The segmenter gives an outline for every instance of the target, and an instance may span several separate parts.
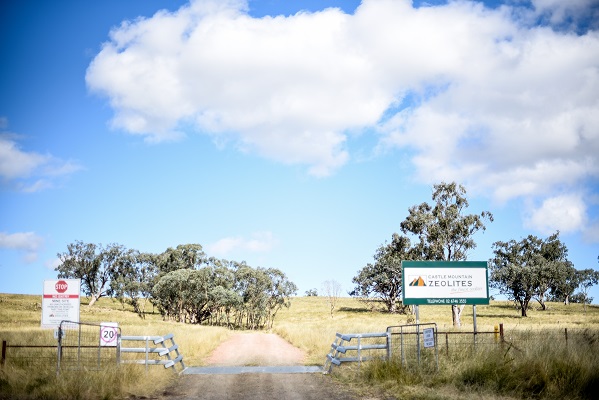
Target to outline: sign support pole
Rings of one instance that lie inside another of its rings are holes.
[[[473,327],[474,345],[476,349],[477,330],[477,323],[476,308],[476,304],[474,304],[473,307]]]

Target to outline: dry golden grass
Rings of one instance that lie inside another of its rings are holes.
[[[158,366],[152,366],[147,373],[145,367],[137,365],[125,365],[117,371],[81,372],[63,373],[57,380],[54,364],[45,368],[27,369],[8,365],[0,371],[0,397],[29,398],[78,398],[85,399],[126,397],[130,395],[149,396],[161,391],[177,378],[177,374]],[[340,298],[332,319],[325,297],[299,297],[293,299],[291,308],[282,310],[278,313],[272,330],[308,354],[307,364],[322,365],[337,332],[346,333],[384,332],[387,327],[410,323],[412,317],[404,314],[390,314],[383,311],[371,311],[361,302],[352,298]],[[139,318],[129,307],[111,299],[102,299],[90,309],[83,298],[80,313],[80,321],[94,323],[110,321],[119,323],[123,335],[162,335],[173,333],[187,366],[203,365],[205,360],[216,347],[233,333],[226,328],[192,325],[163,321],[159,313],[149,313],[145,319]],[[522,330],[577,328],[585,327],[599,330],[599,308],[595,306],[587,307],[586,313],[578,303],[567,306],[550,302],[546,311],[530,310],[528,318],[523,318],[511,302],[493,302],[488,306],[477,306],[477,323],[479,331],[493,330],[493,326],[503,322],[505,331]],[[0,340],[5,340],[12,344],[56,345],[52,330],[40,329],[41,313],[41,296],[0,294]],[[420,306],[420,322],[437,322],[440,331],[452,330],[450,306]],[[464,310],[462,321],[464,331],[472,331],[472,306],[467,306]],[[450,392],[456,389],[448,388],[447,398],[455,398]],[[425,393],[431,390],[422,388]]]
[[[291,308],[280,311],[273,327],[273,331],[308,353],[308,364],[323,364],[325,356],[328,352],[337,332],[342,333],[384,332],[388,326],[394,326],[412,323],[413,316],[404,314],[390,314],[382,310],[370,312],[365,304],[353,298],[340,298],[332,319],[330,315],[327,300],[322,297],[299,297],[293,299]],[[520,312],[511,302],[501,301],[492,301],[490,305],[477,305],[477,331],[493,331],[496,325],[503,324],[506,334],[514,330],[579,328],[584,327],[599,330],[599,306],[588,306],[585,312],[581,304],[571,304],[567,306],[560,303],[548,303],[548,309],[544,311],[533,309],[529,310],[527,318],[520,317]],[[450,306],[436,306],[420,306],[419,314],[421,323],[436,322],[440,331],[454,331]],[[473,306],[466,306],[463,310],[461,331],[473,332]]]
[[[43,398],[54,399],[77,398],[84,399],[107,398],[122,398],[133,394],[137,396],[151,396],[173,383],[177,376],[172,369],[165,369],[159,366],[152,366],[146,371],[145,367],[140,365],[124,365],[118,370],[114,369],[99,371],[69,371],[61,373],[60,377],[56,379],[56,365],[55,352],[31,349],[26,357],[36,365],[15,366],[9,362],[0,372],[0,398]],[[89,323],[118,322],[123,335],[132,336],[161,336],[172,332],[187,365],[202,365],[206,357],[224,340],[232,333],[227,328],[181,324],[164,320],[156,313],[147,315],[146,319],[139,318],[129,307],[111,299],[101,299],[91,309],[87,305],[86,299],[82,299],[82,305],[80,309],[80,321]],[[0,340],[4,340],[13,345],[56,345],[53,329],[41,329],[41,296],[0,294]],[[129,342],[126,347],[138,346],[139,342],[135,343]],[[6,359],[10,360],[11,348]],[[37,358],[49,358],[46,360],[34,360]]]

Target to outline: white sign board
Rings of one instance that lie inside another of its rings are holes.
[[[423,330],[424,346],[426,348],[434,347],[435,345],[434,328],[427,328]]]
[[[102,322],[100,325],[100,347],[116,347],[118,339],[118,322]]]
[[[412,305],[458,304],[462,305],[469,304],[489,304],[489,298],[487,268],[487,262],[466,262],[403,261],[402,265],[403,283],[403,304]]]
[[[58,328],[61,321],[66,320],[75,322],[79,322],[80,308],[80,279],[61,279],[57,280],[44,280],[42,303],[42,311],[41,328]]]

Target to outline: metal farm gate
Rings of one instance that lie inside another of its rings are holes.
[[[418,366],[438,370],[439,366],[438,359],[437,323],[426,323],[387,327],[388,343],[387,355],[388,359],[396,358],[401,360],[401,364],[407,367]]]
[[[108,324],[97,324],[66,321],[62,321],[58,329],[58,342],[57,375],[62,370],[78,370],[82,369],[93,370],[98,370],[107,366],[118,366],[120,363],[120,356],[121,332],[119,327]]]

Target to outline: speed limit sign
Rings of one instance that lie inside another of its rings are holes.
[[[100,346],[105,347],[116,347],[118,339],[118,322],[102,322],[100,325]]]

